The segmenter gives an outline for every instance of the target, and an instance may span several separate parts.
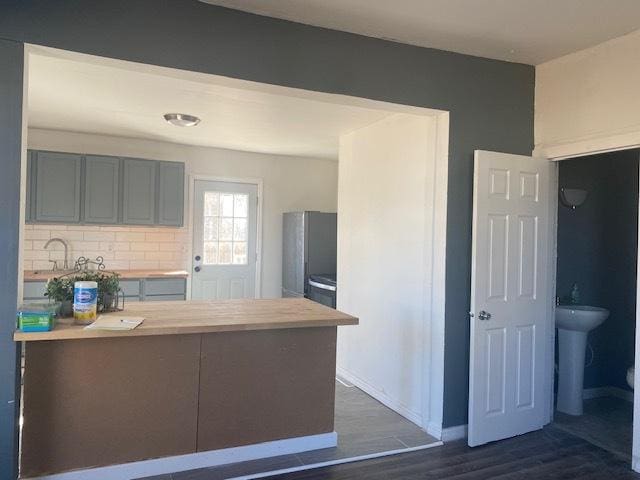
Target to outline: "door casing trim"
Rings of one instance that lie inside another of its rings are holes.
[[[581,139],[563,144],[554,148],[547,147],[545,148],[539,147],[534,151],[554,162],[598,154],[608,153],[617,151],[634,149],[640,147],[640,131],[632,131],[623,135],[615,133],[591,138]],[[633,432],[632,453],[632,463],[631,467],[635,472],[640,472],[640,396],[634,396]],[[636,296],[636,321],[635,326],[636,330],[635,343],[635,376],[634,381],[637,386],[640,382],[640,307],[638,300],[640,296],[640,284],[638,282]],[[552,349],[551,363],[552,367],[548,369],[549,383],[552,387],[550,392],[549,421],[553,421],[553,394],[555,353]],[[553,250],[553,260],[557,260],[557,217],[554,225]],[[550,187],[550,192],[555,193],[555,201],[557,205],[558,169],[556,167],[556,181],[555,190]],[[640,278],[640,254],[636,267],[636,278]],[[639,223],[638,240],[638,250],[640,253],[640,225]],[[555,290],[555,267],[552,280]],[[554,316],[550,317],[550,322],[554,322]],[[639,199],[638,210],[640,214],[640,197]],[[553,331],[555,336],[555,327]]]

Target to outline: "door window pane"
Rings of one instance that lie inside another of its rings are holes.
[[[204,242],[211,241],[218,241],[218,223],[216,217],[205,217],[204,224]]]
[[[204,198],[203,240],[204,244],[203,265],[246,265],[248,261],[248,212],[249,196],[245,194],[239,194],[219,192],[205,192]]]
[[[247,243],[243,242],[234,242],[233,247],[233,264],[247,264]]]
[[[221,194],[221,210],[220,215],[226,217],[233,217],[233,207],[234,203],[233,199],[234,195],[232,194]]]
[[[231,241],[233,238],[233,218],[219,218],[219,239],[222,241]]]
[[[205,192],[204,201],[204,212],[205,217],[216,216],[219,214],[219,192]]]
[[[246,242],[247,240],[248,233],[247,230],[247,220],[243,219],[235,218],[233,226],[233,241]]]
[[[239,218],[237,217],[246,218],[248,215],[248,195],[234,195],[234,217]]]
[[[218,242],[204,242],[204,256],[203,260],[204,264],[208,264],[210,265],[218,263]]]

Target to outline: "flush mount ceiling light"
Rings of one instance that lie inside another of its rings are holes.
[[[194,126],[200,123],[200,118],[192,115],[187,114],[175,113],[168,113],[163,115],[165,120],[172,125],[182,127],[189,127]]]
[[[574,210],[579,206],[583,204],[586,199],[587,195],[587,191],[580,189],[575,189],[561,188],[560,195],[561,203],[565,206]]]

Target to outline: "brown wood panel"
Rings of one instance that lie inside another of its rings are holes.
[[[354,325],[359,322],[356,318],[307,299],[287,298],[285,299],[250,299],[215,301],[183,301],[127,303],[124,312],[102,314],[106,316],[140,316],[145,318],[144,322],[134,330],[124,332],[112,331],[87,330],[80,326],[65,324],[58,325],[53,331],[31,333],[15,332],[14,341],[32,341],[101,338],[113,337],[120,338],[137,336],[186,334],[201,333],[318,327],[326,327],[340,325]]]
[[[315,328],[271,330],[247,332],[232,332],[202,335],[202,351],[197,449],[201,451],[258,443],[266,441],[332,432],[334,428],[335,362],[336,356],[336,326]]]
[[[164,456],[195,452],[196,444],[200,335],[181,335],[132,338],[37,342],[27,344],[24,385],[24,419],[21,466],[22,476],[33,476],[76,469],[108,465]]]

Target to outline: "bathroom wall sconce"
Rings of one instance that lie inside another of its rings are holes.
[[[587,197],[588,191],[580,189],[576,189],[560,188],[560,198],[561,202],[564,206],[573,210],[582,205],[585,201]]]

